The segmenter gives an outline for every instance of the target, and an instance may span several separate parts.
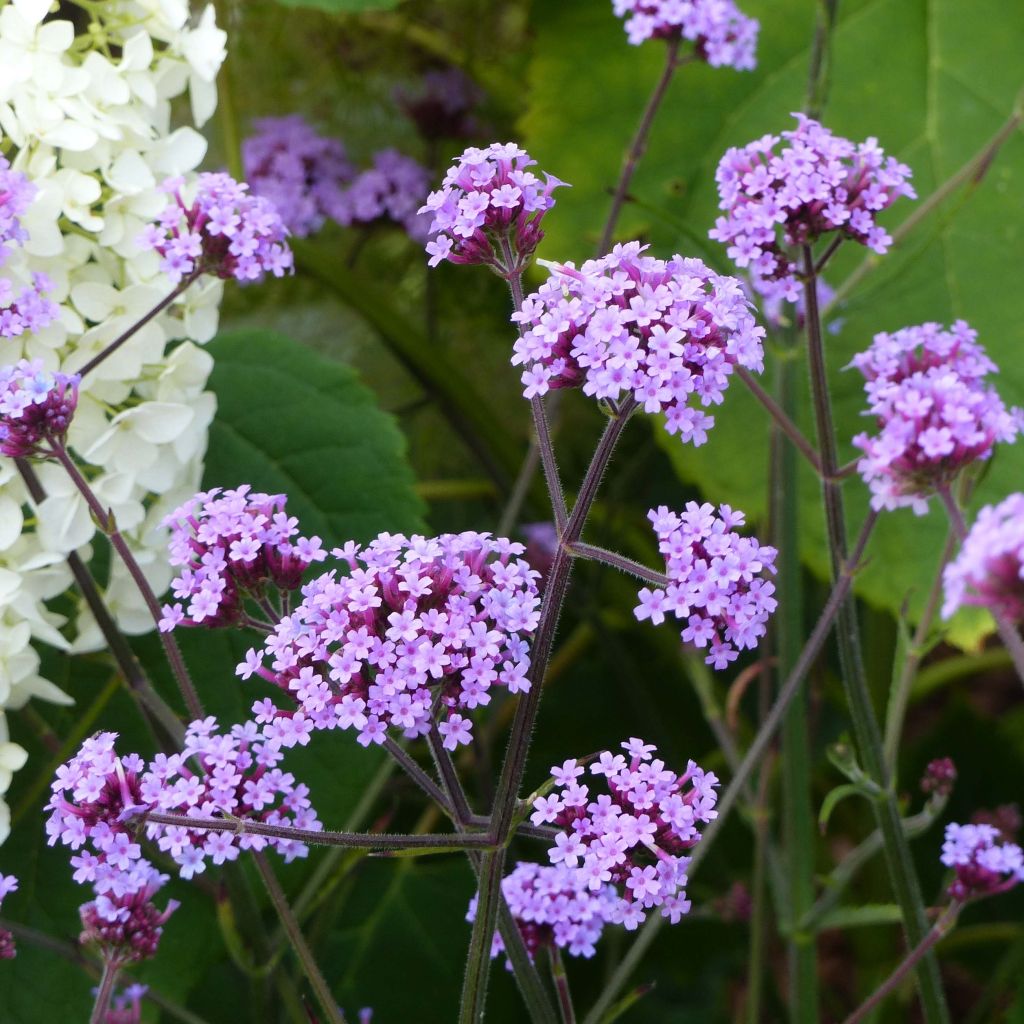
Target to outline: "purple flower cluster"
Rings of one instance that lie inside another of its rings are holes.
[[[756,325],[740,281],[715,274],[699,260],[676,256],[666,262],[643,254],[645,248],[635,241],[616,246],[610,255],[586,262],[578,269],[571,263],[554,266],[546,284],[525,299],[521,310],[512,315],[522,332],[514,347],[513,364],[523,364],[524,397],[531,398],[553,388],[582,387],[583,393],[605,400],[630,396],[648,412],[665,414],[667,432],[700,446],[715,420],[693,405],[707,406],[721,402],[735,364],[760,372],[763,368],[762,329]]]
[[[79,379],[77,374],[52,373],[44,369],[42,360],[22,360],[12,365],[0,366],[0,454],[16,458],[37,458],[47,456],[50,445],[63,443],[77,404]]]
[[[564,865],[542,865],[530,862],[519,862],[511,873],[502,880],[502,893],[523,938],[528,953],[533,959],[540,949],[553,946],[565,949],[573,956],[592,957],[604,927],[618,901],[614,887],[607,883],[593,891],[579,872]],[[506,950],[501,934],[496,931],[492,940],[491,953],[492,959]],[[466,918],[470,923],[475,919],[478,899],[474,894]]]
[[[552,192],[566,183],[546,174],[543,183],[529,168],[537,163],[513,143],[494,143],[484,149],[469,147],[446,174],[441,189],[430,194],[420,212],[433,215],[429,231],[433,239],[425,245],[431,267],[445,260],[458,264],[484,264],[504,276],[521,273],[543,237],[541,222],[544,215],[554,204]]]
[[[148,991],[148,986],[136,983],[127,986],[121,991],[116,991],[112,997],[110,1005],[103,1020],[103,1024],[140,1024],[142,1013],[142,1000]]]
[[[173,198],[155,224],[150,225],[138,241],[141,247],[155,250],[163,259],[160,267],[174,283],[205,273],[241,281],[259,280],[268,272],[279,278],[293,270],[293,256],[286,242],[288,231],[272,202],[264,197],[249,194],[248,186],[223,173],[199,174],[192,200],[186,201],[184,180],[180,178],[169,178],[161,187]]]
[[[976,605],[988,608],[1011,622],[1024,622],[1024,494],[1016,493],[994,506],[986,506],[980,510],[956,558],[945,567],[943,576],[944,592],[943,617],[950,618],[962,605]]]
[[[375,153],[371,167],[357,175],[345,192],[337,209],[336,219],[342,224],[371,224],[382,221],[392,221],[401,226],[414,241],[423,244],[429,235],[430,218],[419,211],[429,192],[430,175],[426,168],[415,160],[391,148]]]
[[[171,899],[164,910],[158,909],[151,899],[169,878],[151,868],[146,882],[139,890],[123,894],[106,893],[80,906],[80,916],[83,928],[79,941],[81,945],[91,944],[96,946],[105,963],[119,967],[155,957],[165,922],[180,904]]]
[[[38,331],[49,325],[58,316],[59,308],[56,303],[46,297],[46,293],[53,289],[53,282],[45,273],[37,272],[32,275],[32,283],[16,291],[14,283],[6,278],[0,278],[0,338],[11,338]]]
[[[955,870],[955,878],[949,889],[950,896],[958,902],[1006,891],[1024,880],[1024,853],[1018,844],[1002,841],[998,828],[987,824],[969,824],[963,825],[951,823],[946,828],[941,857],[942,864]]]
[[[626,17],[625,27],[629,42],[635,46],[650,38],[685,39],[694,43],[696,56],[715,67],[727,66],[740,70],[752,70],[756,65],[756,48],[760,22],[743,14],[732,0],[612,0],[614,12],[618,17]]]
[[[481,90],[464,72],[455,67],[425,71],[416,88],[397,90],[396,99],[423,137],[430,140],[467,138],[478,134],[479,126],[471,111],[483,98]]]
[[[307,787],[279,768],[281,749],[262,738],[253,722],[235,726],[221,735],[213,718],[190,723],[181,753],[157,756],[148,765],[136,754],[119,758],[114,749],[116,733],[99,733],[85,741],[78,753],[58,770],[47,808],[51,813],[46,825],[50,845],[60,842],[78,852],[72,859],[75,881],[92,884],[98,896],[109,898],[96,908],[107,921],[120,915],[126,898],[153,891],[155,869],[144,856],[131,819],[153,811],[204,818],[224,816],[309,829],[321,827],[309,803]],[[147,822],[146,835],[178,865],[181,876],[188,879],[204,870],[206,857],[218,865],[237,858],[240,850],[273,848],[288,861],[307,854],[304,843],[237,832],[215,832]]]
[[[238,623],[246,619],[245,598],[261,601],[267,597],[268,583],[281,590],[297,590],[309,565],[327,558],[319,537],[298,537],[298,521],[285,511],[286,496],[255,493],[248,484],[231,490],[212,489],[194,496],[162,521],[170,530],[169,563],[182,569],[170,586],[178,602],[164,606],[160,629],[167,632],[179,625],[218,627]]]
[[[877,509],[910,506],[919,514],[927,512],[927,499],[937,488],[947,486],[968,463],[990,457],[995,441],[1012,441],[1024,424],[1024,412],[1007,409],[993,388],[984,382],[984,375],[997,370],[976,340],[976,333],[964,321],[957,321],[948,332],[935,322],[877,335],[868,351],[857,356],[852,363],[865,375],[870,414],[878,418],[879,434],[860,433],[852,442],[865,453],[857,467],[872,490],[872,504]]]
[[[281,711],[269,698],[256,703],[252,709],[271,741],[282,746],[306,743],[312,729],[355,728],[360,744],[383,743],[388,728],[398,728],[409,739],[429,732],[437,707],[442,717],[437,727],[449,751],[472,740],[472,722],[462,713],[489,704],[494,685],[518,694],[528,689],[529,641],[539,620],[538,575],[521,557],[523,545],[485,534],[468,532],[432,538],[383,534],[362,549],[353,542],[332,552],[347,568],[346,576],[333,569],[304,586],[300,606],[283,618],[261,651],[251,650],[237,672],[245,679],[255,673],[280,688],[299,706],[295,712]]]
[[[290,233],[298,237],[305,237],[319,230],[328,219],[338,219],[339,210],[344,208],[344,191],[354,175],[354,170],[341,140],[320,135],[300,114],[261,118],[254,122],[255,133],[243,142],[242,154],[245,177],[255,195],[265,197],[273,204]]]
[[[23,244],[27,239],[27,233],[21,224],[20,217],[26,212],[36,193],[36,188],[22,173],[12,170],[8,160],[0,153],[0,268],[5,264],[12,249]]]
[[[13,959],[16,955],[16,948],[14,938],[10,931],[0,929],[0,960]],[[18,879],[14,876],[6,876],[0,875],[0,908],[6,896],[18,889]]]
[[[579,762],[571,759],[551,770],[556,785],[550,796],[539,797],[534,803],[533,824],[553,823],[561,829],[549,854],[551,862],[574,870],[578,878],[596,893],[610,883],[621,893],[612,900],[606,920],[633,930],[645,920],[647,911],[656,907],[674,923],[691,908],[684,889],[689,858],[684,854],[700,840],[699,826],[716,818],[717,778],[690,761],[682,776],[666,768],[663,760],[654,758],[657,748],[634,737],[621,745],[627,756],[604,751],[590,767],[591,775],[606,777],[609,793],[591,797],[590,787],[577,781],[585,771]]]
[[[744,524],[744,514],[721,504],[717,512],[712,504],[690,502],[680,515],[662,506],[648,513],[659,542],[659,551],[665,555],[669,585],[663,590],[642,589],[638,595],[641,604],[633,611],[639,620],[649,619],[657,626],[670,614],[686,622],[681,639],[702,649],[711,645],[705,662],[720,670],[736,659],[740,650],[754,648],[765,633],[767,620],[776,607],[775,586],[765,577],[775,572],[776,549],[735,533],[734,528]]]
[[[709,236],[728,245],[728,255],[740,268],[749,268],[754,287],[765,296],[795,301],[800,290],[799,269],[787,247],[811,245],[824,234],[834,232],[884,254],[892,240],[875,218],[900,196],[917,197],[909,182],[910,169],[891,157],[886,157],[873,137],[860,145],[835,135],[807,116],[797,113],[798,128],[778,136],[768,135],[740,149],[731,147],[721,160],[716,173],[721,208],[727,215],[719,217]],[[774,150],[782,139],[787,143],[778,154]]]

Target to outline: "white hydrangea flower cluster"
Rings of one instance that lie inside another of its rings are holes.
[[[192,9],[187,0],[116,0],[89,6],[80,31],[48,0],[0,0],[0,151],[36,188],[32,204],[20,219],[28,238],[10,250],[0,275],[18,288],[41,272],[54,283],[47,297],[59,306],[58,318],[39,331],[0,339],[0,364],[39,358],[49,371],[76,372],[172,291],[156,253],[140,251],[137,238],[167,203],[157,186],[169,176],[190,174],[205,156],[206,142],[197,130],[216,109],[216,75],[225,56],[226,34],[216,26],[213,5]],[[162,518],[198,489],[215,399],[205,388],[213,359],[199,347],[215,334],[222,282],[203,279],[83,379],[69,441],[101,501],[109,505],[158,593],[169,583]],[[0,709],[20,707],[31,697],[67,702],[69,698],[43,677],[33,639],[73,652],[98,648],[103,640],[85,606],[70,622],[48,610],[45,603],[70,587],[65,554],[89,544],[95,529],[82,500],[57,465],[36,468],[48,497],[35,508],[11,460],[0,458]],[[116,561],[104,597],[126,633],[141,633],[154,626],[127,575]],[[0,710],[0,843],[8,831],[2,793],[24,754],[9,742]],[[171,101],[188,92],[194,125],[172,127]]]

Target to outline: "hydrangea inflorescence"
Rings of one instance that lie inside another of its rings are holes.
[[[710,650],[705,662],[720,670],[736,659],[740,650],[753,649],[765,634],[767,621],[776,606],[775,587],[766,576],[775,572],[776,549],[736,533],[735,528],[744,524],[744,514],[723,504],[716,509],[709,503],[689,502],[679,515],[662,506],[648,513],[665,558],[669,585],[663,590],[642,589],[638,595],[641,603],[635,610],[636,618],[659,624],[670,614],[687,623],[682,632],[682,641]]]
[[[462,713],[490,703],[492,686],[505,686],[512,694],[528,690],[529,641],[539,621],[538,575],[521,557],[523,545],[483,533],[468,532],[431,538],[384,534],[362,548],[352,542],[332,553],[344,563],[347,575],[332,569],[303,587],[303,602],[281,620],[261,651],[251,650],[237,671],[245,679],[256,673],[290,695],[299,707],[294,712],[280,710],[267,698],[252,709],[269,737],[284,746],[306,741],[312,729],[355,728],[360,744],[382,743],[389,728],[398,728],[409,739],[427,733],[438,707],[444,746],[451,750],[472,740],[472,722]]]
[[[539,797],[534,803],[533,824],[552,823],[562,829],[549,853],[551,862],[572,869],[595,893],[610,883],[621,893],[612,901],[607,920],[632,930],[645,920],[648,909],[657,908],[674,923],[691,907],[684,889],[689,858],[685,854],[701,839],[699,826],[716,818],[717,778],[690,761],[682,776],[666,768],[662,760],[654,757],[658,748],[633,737],[621,745],[627,755],[604,751],[590,767],[591,775],[606,777],[609,793],[591,797],[590,787],[578,781],[585,768],[573,758],[551,769],[556,785],[550,796]]]
[[[0,960],[13,959],[16,955],[16,948],[13,934],[8,930],[0,929]],[[0,875],[0,908],[7,896],[18,889],[18,881],[16,877]]]
[[[327,557],[318,537],[299,537],[297,519],[286,514],[286,497],[253,492],[248,484],[226,492],[216,488],[196,495],[164,519],[163,525],[170,527],[169,556],[170,565],[182,568],[179,576],[172,581],[172,592],[179,601],[164,606],[160,629],[167,632],[179,625],[225,626],[244,620],[246,598],[265,599],[268,584],[282,590],[296,590],[309,566]]]
[[[521,310],[512,315],[522,332],[514,347],[513,364],[523,364],[524,397],[542,395],[552,388],[581,387],[585,394],[615,401],[630,396],[647,411],[664,413],[668,432],[696,445],[702,444],[715,419],[694,406],[720,403],[735,364],[759,372],[763,369],[763,328],[756,325],[740,281],[713,273],[702,261],[675,256],[668,262],[644,255],[645,247],[633,242],[617,245],[609,256],[585,262],[578,270],[572,263],[553,265],[548,281],[525,299]]]
[[[626,19],[625,26],[630,44],[637,45],[650,38],[685,39],[693,43],[696,56],[715,67],[727,66],[740,70],[752,70],[756,65],[756,48],[760,22],[743,14],[732,0],[612,0],[614,13]]]
[[[441,189],[430,194],[420,212],[432,214],[430,229],[431,240],[426,245],[430,265],[435,266],[445,260],[458,264],[483,264],[505,277],[522,272],[542,239],[541,220],[554,203],[552,191],[566,184],[546,173],[542,182],[529,168],[537,163],[524,151],[513,143],[494,143],[483,149],[473,147],[467,148],[446,174]]]
[[[150,226],[138,241],[141,246],[154,250],[163,258],[161,268],[174,283],[203,273],[245,281],[259,280],[268,272],[279,278],[293,270],[293,256],[286,242],[288,231],[272,202],[264,197],[249,194],[248,186],[223,173],[203,173],[194,185],[187,186],[182,178],[171,178],[164,182],[163,189],[172,199],[156,223]]]
[[[955,871],[955,878],[949,889],[950,896],[958,902],[1006,891],[1024,880],[1024,853],[1018,844],[1001,840],[1000,829],[988,824],[950,824],[946,828],[940,861]]]
[[[917,197],[909,181],[910,169],[882,151],[873,137],[859,144],[837,136],[812,119],[797,113],[798,127],[779,136],[766,135],[742,148],[729,148],[715,172],[722,211],[709,237],[728,245],[728,255],[740,268],[748,268],[754,288],[766,297],[795,301],[800,291],[800,269],[787,247],[809,245],[832,231],[884,254],[892,240],[875,218],[900,196]],[[777,153],[776,146],[784,140],[786,145]]]
[[[42,458],[48,456],[51,444],[63,444],[77,404],[79,379],[77,374],[54,373],[44,369],[42,360],[22,360],[12,365],[0,366],[0,454],[17,458]]]
[[[989,609],[1011,622],[1024,622],[1024,493],[1014,493],[996,505],[985,506],[980,510],[955,559],[945,567],[943,575],[944,592],[943,617],[948,618],[963,605],[978,605]]]
[[[865,452],[857,467],[871,488],[874,508],[912,507],[919,515],[927,512],[927,499],[938,488],[947,487],[967,464],[990,457],[995,441],[1013,441],[1024,423],[1024,412],[1008,409],[984,377],[996,369],[967,323],[958,320],[948,332],[934,322],[876,335],[870,348],[854,358],[853,364],[865,375],[870,414],[878,418],[879,432],[875,437],[861,432],[852,442]]]

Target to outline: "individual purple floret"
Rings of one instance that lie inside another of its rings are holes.
[[[36,194],[36,187],[20,172],[12,170],[8,160],[0,153],[0,267],[4,266],[12,250],[27,241],[27,233],[21,223],[20,216],[25,213]]]
[[[800,267],[791,248],[811,244],[832,231],[884,254],[892,239],[876,221],[876,214],[889,206],[900,196],[917,197],[909,182],[910,168],[885,155],[874,137],[859,145],[833,134],[814,120],[797,113],[798,129],[781,133],[786,145],[777,154],[778,136],[767,135],[745,147],[728,149],[716,171],[721,210],[725,211],[708,235],[728,245],[728,254],[738,267],[749,268],[752,283],[759,293],[795,302],[800,289]]]
[[[163,258],[161,268],[175,284],[204,273],[246,281],[258,280],[268,272],[279,278],[293,270],[293,256],[286,242],[288,231],[273,203],[264,197],[249,194],[248,186],[223,173],[205,173],[199,175],[195,186],[186,187],[182,178],[169,178],[161,187],[173,198],[155,224],[150,225],[138,241],[141,247],[155,250]]]
[[[667,431],[696,446],[703,443],[715,419],[698,409],[721,402],[735,364],[759,372],[763,369],[762,328],[756,325],[740,281],[715,274],[698,259],[673,258],[667,262],[643,255],[645,247],[635,242],[617,245],[609,256],[585,262],[578,270],[572,263],[553,266],[548,280],[513,316],[522,333],[514,346],[513,364],[523,364],[524,397],[531,398],[556,388],[579,387],[594,398],[617,400],[630,396],[648,412],[665,414]]]
[[[479,124],[470,111],[484,98],[482,92],[473,80],[457,67],[427,70],[415,87],[396,90],[396,99],[423,137],[429,140],[469,138],[479,133]]]
[[[709,503],[700,504],[690,501],[679,515],[662,506],[648,513],[659,541],[659,551],[665,555],[669,585],[663,590],[642,589],[638,595],[641,603],[633,611],[639,620],[649,619],[657,626],[670,614],[686,623],[681,639],[701,649],[709,647],[706,663],[722,670],[738,657],[739,650],[755,648],[765,634],[767,621],[777,604],[774,585],[767,577],[775,572],[776,549],[735,533],[734,528],[744,524],[744,514],[722,504],[717,510]]]
[[[53,445],[63,445],[77,404],[80,376],[75,374],[52,373],[44,369],[42,360],[22,360],[12,365],[0,366],[0,454],[15,458],[46,458]]]
[[[996,441],[1013,441],[1024,424],[1024,412],[1007,409],[993,388],[982,381],[985,374],[996,369],[976,341],[976,332],[960,320],[947,332],[934,322],[876,336],[871,348],[852,361],[865,375],[870,414],[878,418],[878,435],[858,434],[852,442],[865,453],[857,467],[872,492],[872,505],[877,509],[911,506],[918,515],[927,512],[928,498],[938,489],[947,487],[967,464],[989,458]]]
[[[142,1000],[148,991],[148,986],[136,983],[127,986],[121,991],[115,991],[110,1004],[103,1019],[103,1024],[140,1024],[142,1016]]]
[[[663,760],[654,758],[657,748],[634,737],[621,745],[627,756],[604,751],[590,767],[591,775],[606,777],[609,793],[591,796],[590,787],[577,781],[585,773],[581,763],[571,759],[551,769],[556,785],[550,795],[536,799],[531,821],[537,825],[552,823],[562,829],[549,853],[551,863],[575,870],[579,879],[596,893],[610,883],[620,894],[613,900],[606,920],[633,930],[645,920],[648,909],[657,908],[674,923],[691,908],[685,892],[687,852],[701,840],[699,826],[716,818],[717,778],[690,761],[682,776],[665,768]]]
[[[505,900],[522,936],[529,956],[534,959],[539,950],[552,946],[567,950],[570,955],[590,958],[596,953],[595,945],[619,900],[614,886],[607,884],[593,891],[578,870],[562,865],[542,865],[530,862],[519,862],[511,873],[502,880],[502,890]],[[495,958],[506,949],[499,931],[495,931],[491,946],[491,957]],[[465,920],[472,922],[476,915],[478,897],[474,894]]]
[[[13,282],[6,278],[0,278],[0,338],[11,338],[40,331],[47,326],[58,316],[59,308],[56,303],[46,297],[46,293],[52,290],[55,285],[45,273],[37,272],[32,275],[32,283],[17,290]]]
[[[0,929],[0,960],[14,959],[17,953],[13,934],[8,930]],[[18,889],[18,882],[17,877],[0,875],[0,908],[7,896]]]
[[[980,510],[955,559],[945,567],[943,575],[944,592],[943,617],[948,619],[963,605],[986,607],[1009,622],[1018,623],[1024,621],[1024,494],[1016,493],[994,506],[985,506]]]
[[[429,192],[430,174],[421,164],[393,149],[386,149],[375,154],[371,167],[357,175],[338,203],[333,215],[342,224],[371,224],[390,221],[402,227],[414,241],[423,244],[429,236],[430,217],[419,211]]]
[[[160,629],[167,632],[179,625],[217,627],[235,624],[246,620],[246,598],[264,603],[270,586],[282,590],[297,590],[308,567],[327,558],[319,537],[298,537],[298,521],[285,511],[286,497],[253,492],[248,484],[232,490],[213,489],[197,494],[163,520],[163,525],[171,528],[169,544],[169,564],[182,569],[170,586],[178,602],[164,606]]]
[[[468,147],[445,176],[442,189],[431,193],[419,212],[433,215],[429,233],[434,237],[425,245],[431,267],[445,260],[458,264],[484,264],[506,277],[521,273],[528,263],[542,238],[541,222],[544,215],[554,204],[552,191],[566,184],[546,173],[544,182],[527,169],[537,163],[513,143],[494,143],[484,149]]]
[[[629,42],[636,46],[650,38],[687,40],[694,43],[695,56],[715,67],[727,66],[740,70],[752,70],[756,65],[756,51],[759,23],[756,19],[744,15],[732,0],[612,0],[614,12],[617,16],[626,18],[625,26]]]
[[[344,191],[355,173],[341,140],[320,135],[299,113],[290,116],[261,118],[253,122],[255,133],[243,142],[242,155],[245,176],[254,195],[264,197],[272,202],[289,232],[297,237],[305,237],[319,230],[327,219],[336,218],[337,211],[345,206]]]
[[[266,698],[252,708],[270,741],[284,747],[306,741],[311,729],[356,729],[360,744],[382,743],[390,727],[410,738],[428,733],[437,708],[442,744],[450,751],[471,741],[473,727],[467,713],[490,702],[492,686],[518,693],[528,690],[529,643],[539,619],[538,575],[521,557],[523,545],[485,534],[468,532],[431,538],[383,534],[362,549],[353,542],[332,552],[343,564],[345,574],[333,569],[303,587],[303,602],[280,622],[262,650],[251,650],[237,671],[246,680],[254,673],[283,690],[298,706],[295,712],[283,711]]]
[[[946,828],[941,860],[944,865],[955,870],[955,879],[948,891],[953,900],[962,903],[970,899],[1006,892],[1024,879],[1024,854],[1018,844],[1001,841],[999,830],[992,825],[980,824],[963,825],[951,823]]]

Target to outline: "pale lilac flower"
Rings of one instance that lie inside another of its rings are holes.
[[[612,0],[614,14],[626,18],[625,25],[629,42],[635,46],[650,38],[684,39],[693,43],[695,55],[714,67],[727,66],[740,70],[752,70],[756,65],[756,49],[759,21],[743,14],[732,0]]]
[[[416,242],[423,245],[429,236],[431,219],[421,209],[429,193],[430,173],[423,165],[393,149],[385,149],[374,154],[371,167],[355,176],[332,210],[332,216],[343,225],[371,225],[390,222],[397,224]]]
[[[9,279],[0,277],[0,338],[10,338],[37,332],[50,324],[58,316],[59,308],[56,303],[46,297],[46,293],[54,289],[54,284],[46,274],[37,272],[32,275],[31,283],[16,290],[14,283]]]
[[[537,163],[513,143],[494,143],[484,149],[468,148],[446,174],[441,189],[430,194],[419,212],[431,214],[430,240],[426,247],[432,267],[445,260],[459,264],[484,264],[506,277],[522,272],[542,239],[541,219],[554,204],[552,191],[565,184],[547,173],[543,182],[529,168]]]
[[[17,955],[13,933],[0,928],[0,960],[12,959]],[[18,879],[14,876],[8,876],[0,875],[0,908],[7,896],[18,889]]]
[[[946,828],[941,860],[944,865],[955,870],[955,879],[949,889],[950,896],[959,903],[970,899],[1005,892],[1024,880],[1024,854],[1018,844],[1002,841],[998,828],[987,824],[971,824],[963,825],[951,823]]]
[[[871,347],[852,362],[865,376],[870,415],[877,418],[878,434],[857,434],[852,443],[865,452],[857,467],[872,491],[872,505],[877,509],[911,506],[918,515],[927,512],[928,499],[937,489],[947,487],[967,464],[989,458],[996,441],[1013,441],[1024,424],[1024,412],[1007,408],[983,377],[996,369],[976,340],[976,333],[963,321],[957,321],[948,332],[935,322],[876,335]]]
[[[709,236],[729,246],[728,253],[739,268],[748,268],[754,288],[767,297],[795,301],[801,288],[795,249],[834,232],[883,254],[892,242],[888,233],[876,222],[876,215],[902,196],[917,197],[909,182],[911,170],[893,158],[886,157],[874,138],[858,144],[837,136],[806,115],[796,114],[798,127],[779,136],[767,135],[745,147],[728,149],[716,172],[721,207],[726,216],[719,217]],[[786,145],[777,153],[776,148],[783,139]]]
[[[775,573],[776,549],[736,533],[733,528],[744,523],[744,515],[723,504],[716,509],[713,505],[688,502],[683,512],[677,515],[663,506],[648,513],[659,542],[659,551],[666,556],[666,571],[670,581],[663,593],[644,588],[638,594],[641,603],[633,610],[638,620],[650,619],[656,625],[670,614],[685,623],[681,639],[699,648],[710,648],[705,661],[716,669],[726,668],[742,649],[753,649],[765,634],[768,619],[776,606],[774,585],[767,576]]]
[[[553,265],[548,280],[511,318],[520,325],[521,335],[514,345],[513,365],[524,365],[524,397],[531,398],[556,388],[579,387],[589,396],[616,401],[631,397],[648,412],[664,414],[666,431],[696,445],[702,444],[715,419],[701,410],[721,402],[735,364],[759,372],[763,369],[762,328],[756,325],[740,281],[715,274],[699,260],[676,256],[667,262],[643,255],[645,247],[635,242],[617,245],[609,256],[585,262],[578,270],[572,263]]]
[[[62,446],[77,405],[80,376],[75,374],[52,373],[44,369],[42,360],[22,360],[12,365],[0,366],[0,454],[16,458],[45,458],[54,445]]]
[[[610,883],[616,891],[604,919],[633,930],[645,920],[648,909],[661,908],[662,915],[674,922],[690,908],[685,894],[687,853],[700,839],[699,827],[715,819],[717,778],[690,761],[682,776],[666,768],[655,747],[633,738],[620,746],[627,751],[628,760],[607,750],[589,770],[597,778],[604,777],[609,792],[583,803],[566,794],[576,781],[553,793],[564,805],[554,822],[562,830],[549,854],[552,863],[559,864],[597,894]],[[565,777],[565,764],[558,769]]]
[[[20,218],[27,210],[36,194],[36,186],[22,173],[12,170],[8,160],[0,153],[0,268],[4,265],[13,249],[24,244],[28,237]]]
[[[283,691],[315,729],[355,729],[363,746],[384,741],[388,728],[397,728],[407,739],[428,733],[437,705],[441,736],[449,750],[471,741],[471,722],[463,712],[488,704],[495,686],[518,692],[528,688],[529,644],[539,618],[538,575],[521,557],[523,546],[488,534],[468,532],[431,537],[383,534],[363,548],[352,543],[333,551],[340,565],[302,587],[303,602],[282,619],[255,658],[242,664],[240,675],[254,673]]]

